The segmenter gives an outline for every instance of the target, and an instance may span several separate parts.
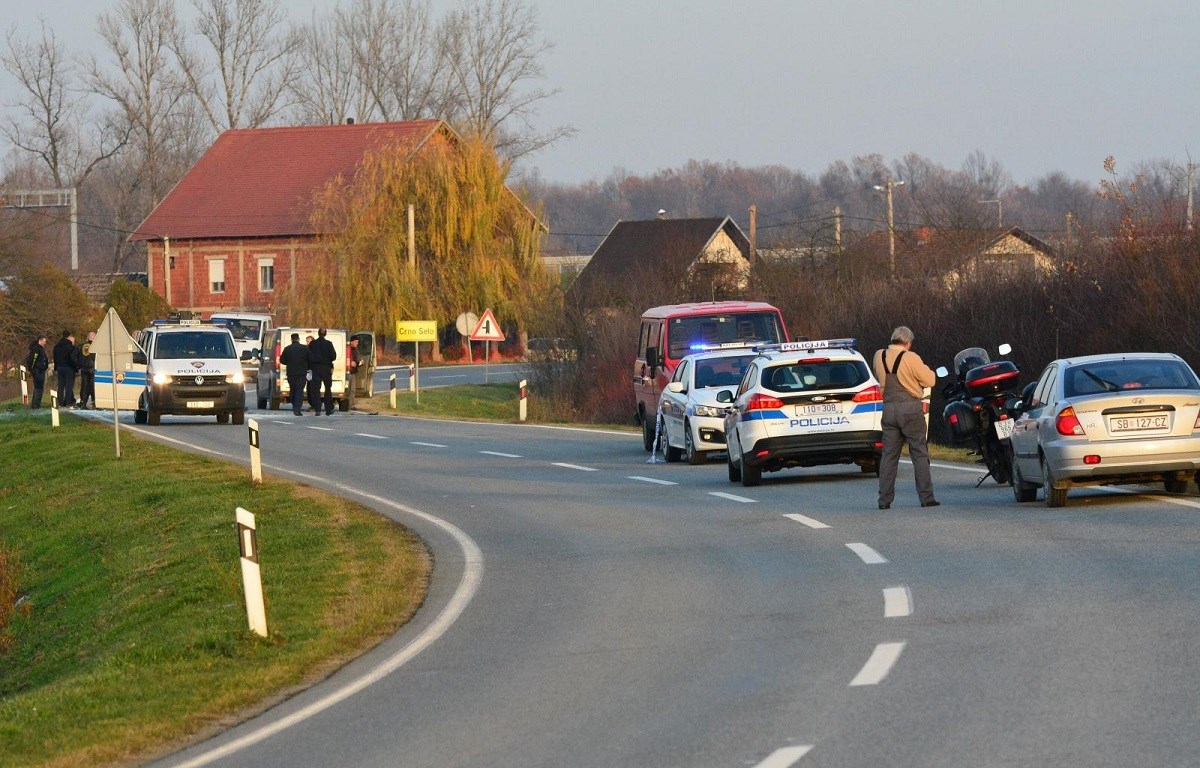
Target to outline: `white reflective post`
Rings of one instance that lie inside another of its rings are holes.
[[[519,421],[523,422],[526,421],[527,415],[527,380],[521,380],[519,383]]]
[[[21,401],[23,406],[29,406],[29,401],[28,385],[26,375],[27,371],[24,365],[19,366],[20,374]]]
[[[256,483],[262,483],[261,455],[260,444],[260,434],[259,423],[254,419],[247,419],[249,435],[250,456],[252,481]]]
[[[391,374],[389,378],[389,390],[390,406],[394,411],[397,407],[396,392],[396,374]]]
[[[262,637],[268,637],[266,616],[256,535],[256,527],[255,516],[239,506],[236,510],[236,518],[241,559],[241,566],[249,628]]]
[[[51,419],[52,427],[56,428],[60,426],[59,414],[56,389],[51,391]]]
[[[413,364],[409,364],[408,369],[408,392],[416,392],[415,383],[415,369]]]

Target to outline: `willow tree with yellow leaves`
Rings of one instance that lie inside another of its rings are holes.
[[[510,165],[500,160],[487,142],[477,138],[453,138],[429,143],[414,154],[411,147],[387,147],[367,154],[353,179],[332,181],[318,195],[313,207],[315,228],[323,233],[320,261],[298,314],[299,319],[320,323],[334,318],[347,328],[366,328],[392,336],[396,320],[436,320],[441,328],[464,312],[491,308],[502,325],[526,327],[533,298],[544,295],[550,283],[537,255],[541,228],[539,216],[504,184]],[[415,208],[415,266],[409,263],[407,205]]]

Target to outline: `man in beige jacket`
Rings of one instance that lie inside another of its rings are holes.
[[[933,492],[927,441],[927,425],[923,400],[924,389],[936,383],[936,375],[911,348],[914,338],[913,332],[906,326],[901,326],[892,331],[890,347],[876,352],[873,362],[874,373],[882,385],[884,405],[882,417],[883,446],[879,472],[878,508],[889,509],[893,500],[898,464],[903,445],[907,443],[914,472],[917,492],[922,507],[939,506]]]

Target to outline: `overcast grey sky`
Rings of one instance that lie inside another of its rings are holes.
[[[889,162],[913,151],[955,169],[974,148],[1002,162],[1019,184],[1057,170],[1091,183],[1103,177],[1103,158],[1115,154],[1119,169],[1144,160],[1185,161],[1188,148],[1199,159],[1200,3],[1170,0],[1129,3],[1110,0],[977,2],[912,0],[908,2],[656,0],[533,0],[544,37],[557,46],[545,60],[546,86],[563,92],[542,107],[541,126],[572,124],[579,134],[532,159],[546,180],[572,182],[603,177],[618,166],[632,173],[648,173],[693,159],[736,162],[746,166],[778,164],[817,175],[832,161],[878,152]],[[76,51],[95,47],[95,17],[116,0],[6,1],[2,24],[36,37],[38,13],[46,15],[61,39]],[[298,21],[333,4],[324,0],[295,0],[286,4]],[[0,100],[10,102],[17,94],[7,74],[0,83]],[[449,8],[452,0],[435,0],[435,9]]]

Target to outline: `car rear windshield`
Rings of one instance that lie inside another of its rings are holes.
[[[671,318],[668,325],[668,351],[671,359],[678,359],[694,352],[703,345],[710,345],[757,341],[765,343],[783,342],[781,325],[776,314],[771,312],[744,312]]]
[[[697,360],[695,376],[695,388],[725,387],[736,386],[740,383],[744,372],[750,361],[755,357],[752,353],[743,356],[712,358],[701,358]]]
[[[1195,375],[1186,364],[1175,360],[1143,360],[1131,359],[1089,363],[1073,366],[1067,370],[1064,380],[1064,390],[1066,397],[1145,389],[1195,389],[1200,387]]]
[[[227,333],[217,332],[189,331],[191,332],[165,333],[159,334],[153,356],[159,359],[185,359],[194,358],[217,359],[238,359],[231,337]]]
[[[766,389],[782,393],[786,393],[849,389],[861,385],[871,378],[866,362],[859,360],[824,360],[822,361],[799,361],[765,368],[762,375],[762,386]]]
[[[215,315],[212,319],[214,323],[219,323],[229,328],[235,340],[243,341],[248,340],[257,340],[260,335],[263,323],[261,321],[244,319],[226,318],[221,318]]]

